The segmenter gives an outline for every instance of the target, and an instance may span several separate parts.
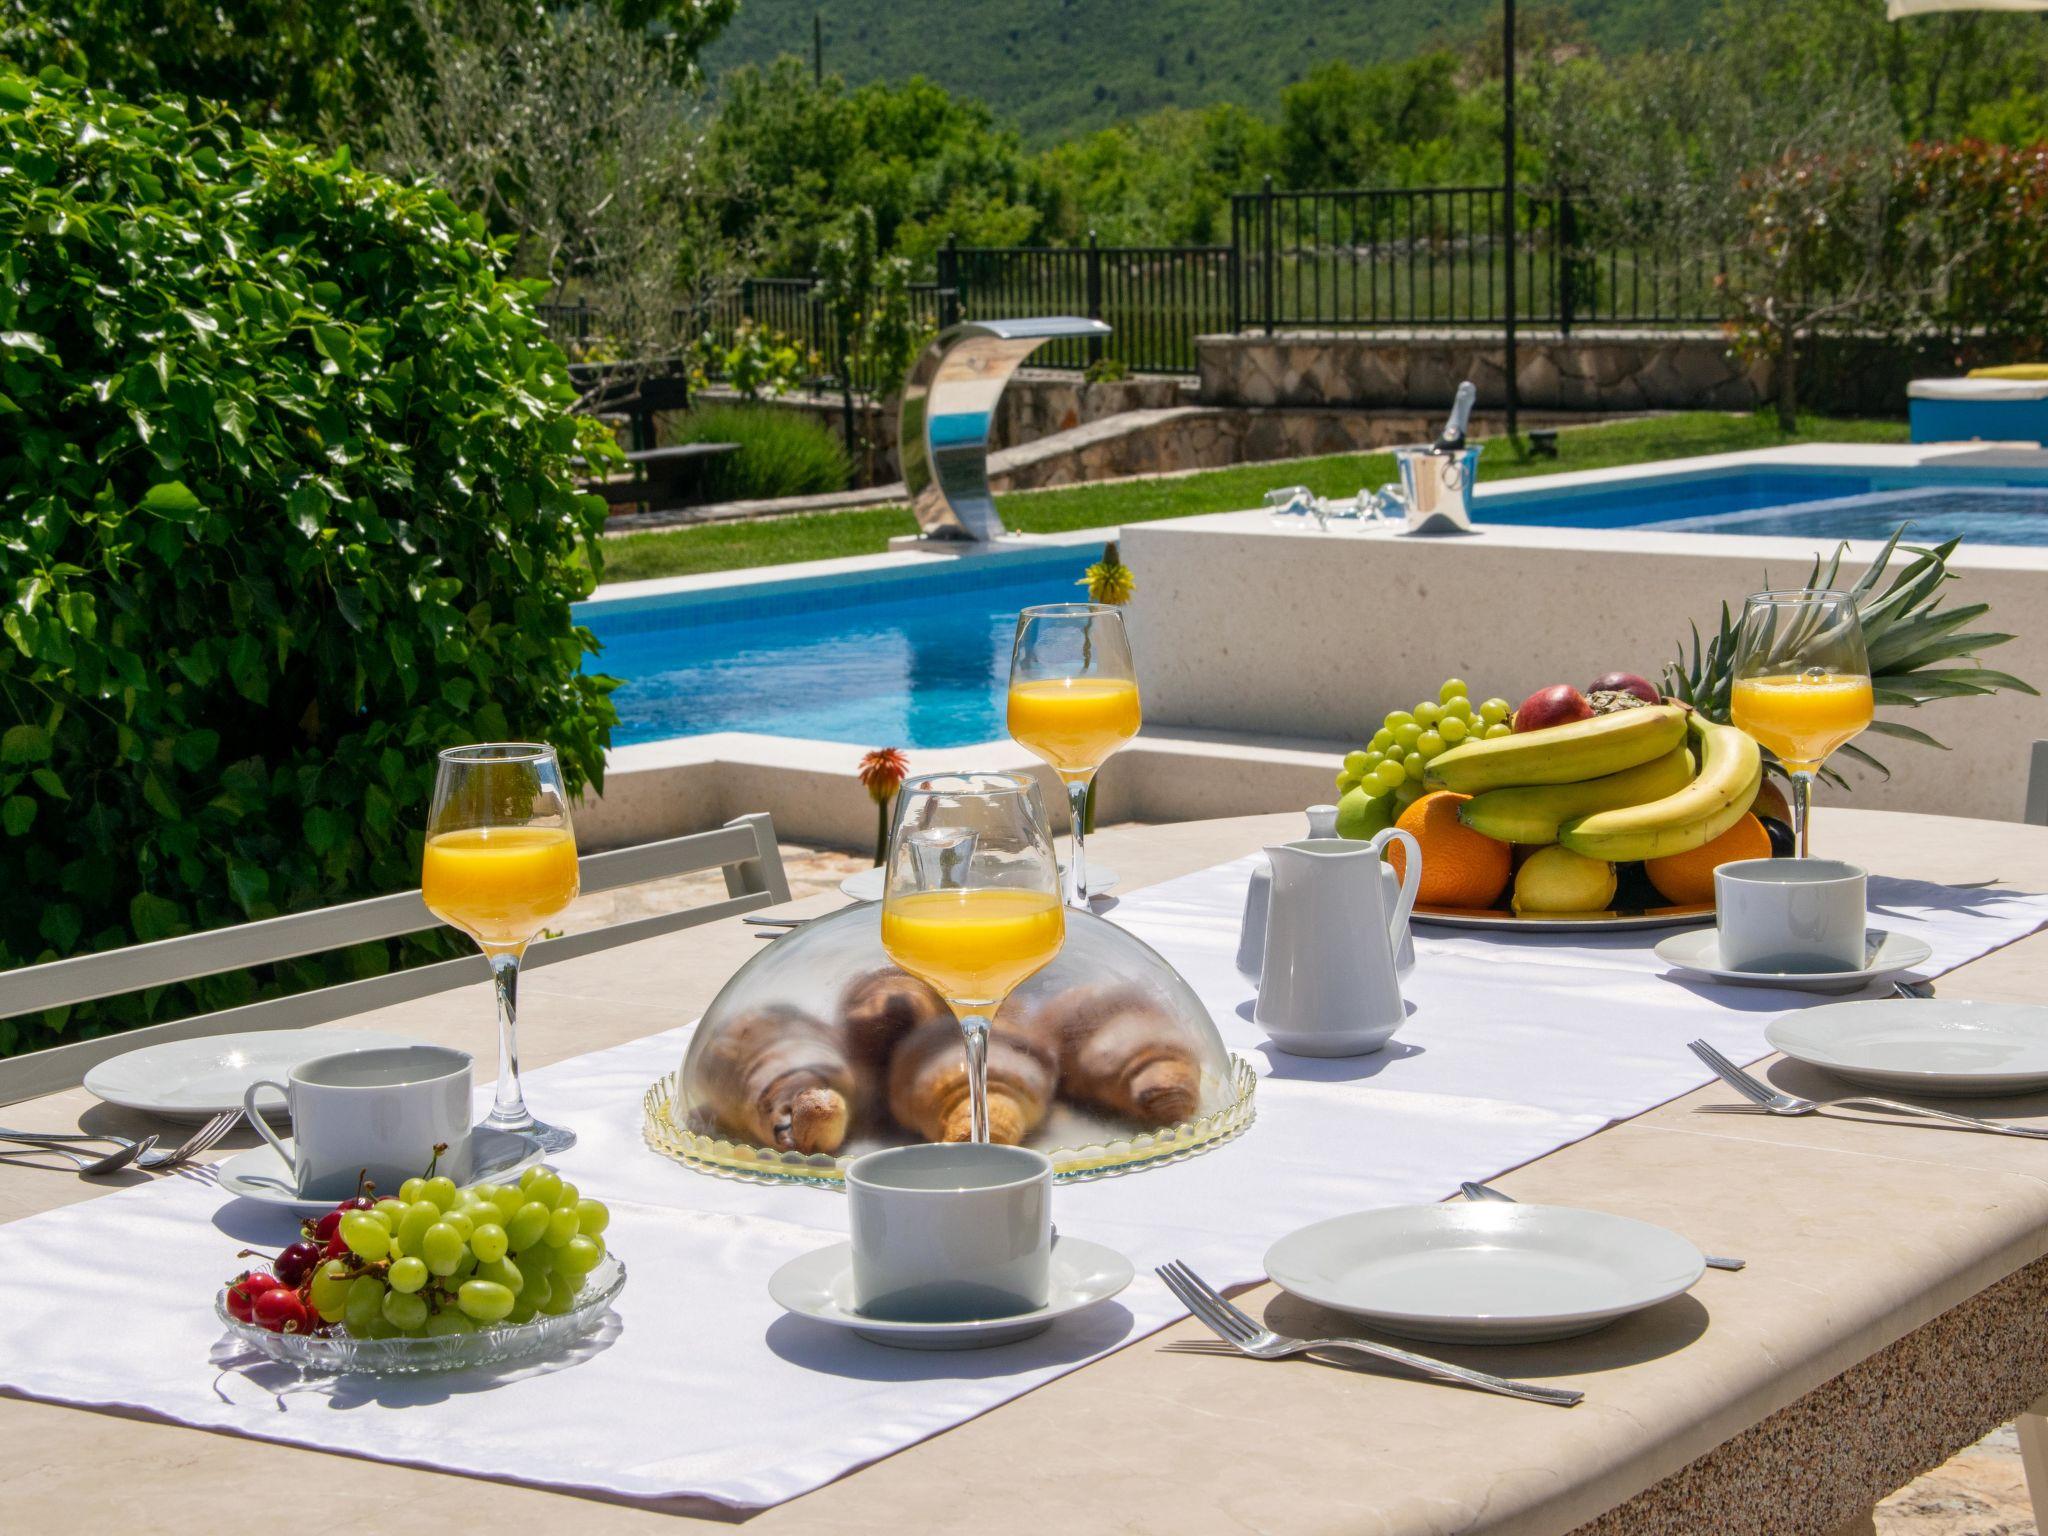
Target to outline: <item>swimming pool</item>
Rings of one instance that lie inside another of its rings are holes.
[[[1752,469],[1662,476],[1554,490],[1479,490],[1473,505],[1478,523],[1802,537],[1824,540],[1885,538],[1901,523],[1910,524],[1906,537],[1913,542],[1938,542],[1958,535],[1973,544],[2048,546],[2048,482],[2016,476],[2004,481],[1969,479],[1927,470],[1858,473],[1839,470]]]
[[[579,604],[577,616],[604,645],[589,667],[626,680],[612,696],[620,714],[617,745],[722,730],[879,746],[947,748],[998,739],[1005,734],[1002,708],[1016,614],[1027,605],[1076,599],[1076,583],[1097,554],[1097,545],[953,558],[925,557],[913,567]]]

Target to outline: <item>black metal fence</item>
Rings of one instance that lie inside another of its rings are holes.
[[[1229,246],[1151,247],[1105,247],[1092,240],[1082,247],[973,248],[950,246],[937,253],[938,286],[954,293],[961,318],[1029,317],[1060,314],[1082,315],[1106,321],[1113,329],[1107,339],[1053,343],[1033,354],[1033,366],[1080,368],[1105,357],[1138,372],[1195,372],[1195,337],[1236,328],[1232,297],[1236,282],[1237,253]]]
[[[1266,189],[1233,197],[1231,236],[1241,282],[1236,311],[1244,327],[1338,327],[1490,326],[1505,323],[1507,263],[1516,263],[1516,323],[1572,328],[1584,324],[1664,325],[1714,323],[1723,315],[1717,278],[1725,268],[1720,253],[1677,241],[1658,208],[1565,192],[1518,194],[1511,245],[1504,188],[1455,186],[1372,190],[1278,191]]]
[[[1560,191],[1517,194],[1512,242],[1500,185],[1288,191],[1264,188],[1233,196],[1229,244],[1202,246],[944,247],[936,255],[934,281],[911,285],[912,314],[921,327],[935,329],[959,319],[1076,314],[1105,320],[1113,332],[1101,341],[1054,343],[1033,356],[1034,365],[1078,369],[1103,357],[1137,372],[1194,373],[1200,334],[1286,328],[1493,327],[1507,322],[1506,268],[1516,264],[1516,324],[1541,326],[1713,324],[1722,318],[1720,253],[1673,237],[1660,209],[1611,198]],[[727,347],[743,319],[788,337],[818,356],[822,375],[835,374],[841,357],[835,317],[811,278],[750,278],[681,331]],[[588,341],[600,328],[587,306],[553,306],[542,313],[565,339]],[[857,376],[855,389],[884,393],[893,382]]]

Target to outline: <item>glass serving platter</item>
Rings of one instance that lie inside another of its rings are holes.
[[[627,1276],[624,1264],[608,1252],[589,1276],[573,1308],[557,1316],[542,1315],[525,1324],[491,1326],[472,1333],[445,1336],[362,1339],[342,1332],[327,1336],[279,1333],[233,1318],[225,1309],[225,1287],[216,1295],[215,1312],[228,1333],[265,1356],[309,1374],[399,1375],[513,1365],[552,1354],[596,1329],[623,1288]]]
[[[1031,1143],[1053,1160],[1055,1178],[1067,1182],[1129,1171],[1189,1156],[1234,1138],[1253,1122],[1257,1075],[1246,1061],[1232,1055],[1230,1101],[1212,1112],[1165,1128],[1137,1133],[1076,1113],[1055,1112],[1055,1119]],[[652,1083],[644,1097],[643,1133],[648,1144],[661,1153],[700,1170],[740,1176],[756,1180],[840,1187],[847,1164],[865,1152],[896,1143],[898,1139],[857,1140],[835,1155],[776,1150],[692,1129],[678,1117],[679,1073],[670,1073]]]

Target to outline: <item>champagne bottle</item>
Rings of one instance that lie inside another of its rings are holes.
[[[1462,452],[1466,445],[1467,428],[1476,399],[1476,386],[1468,380],[1461,383],[1456,392],[1450,415],[1445,427],[1434,444],[1433,451],[1440,455],[1454,455]]]

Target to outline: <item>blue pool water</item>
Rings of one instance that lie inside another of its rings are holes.
[[[1985,484],[1934,478],[1926,471],[1862,475],[1830,471],[1750,470],[1666,477],[1590,487],[1490,494],[1482,488],[1474,500],[1474,517],[1480,523],[1807,537],[1829,542],[1841,539],[1883,539],[1904,522],[1910,542],[1938,542],[1957,535],[1974,544],[2048,546],[2048,483]]]
[[[772,582],[700,593],[581,604],[577,615],[604,644],[593,668],[627,680],[613,696],[622,720],[613,740],[620,744],[717,731],[747,731],[871,746],[955,747],[1002,737],[1002,700],[1016,615],[1026,605],[1077,600],[1077,582],[1097,551],[1090,545],[1062,547],[1042,554],[973,557],[836,579]]]

